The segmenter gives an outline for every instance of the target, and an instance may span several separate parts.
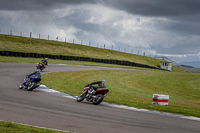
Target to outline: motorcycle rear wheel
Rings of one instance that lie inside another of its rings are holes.
[[[94,100],[92,101],[94,105],[96,105],[100,104],[103,100],[103,98],[104,98],[102,94],[99,94],[95,96],[97,97],[92,99]]]
[[[81,95],[77,96],[76,100],[78,101],[76,102],[82,102],[83,101],[85,97],[84,94],[79,94]]]
[[[31,81],[30,85],[29,85],[27,90],[30,91],[32,91],[35,87],[37,84],[38,83],[32,82]]]

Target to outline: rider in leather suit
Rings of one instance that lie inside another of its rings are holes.
[[[101,81],[97,81],[87,85],[91,87],[89,88],[93,88],[95,90],[99,88],[106,88],[105,80],[103,78]],[[97,84],[99,85],[97,86],[93,86],[93,85]]]

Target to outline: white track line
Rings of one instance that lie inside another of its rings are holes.
[[[191,120],[200,121],[200,118],[191,116],[187,116],[176,114],[167,113],[156,111],[152,111],[145,109],[140,109],[132,107],[130,107],[122,105],[112,104],[104,102],[103,102],[100,104],[107,106],[118,108],[130,110],[134,111],[145,112],[153,114],[155,114],[169,116],[183,119],[187,119]],[[68,98],[72,99],[76,99],[76,96],[75,96],[68,94],[57,91],[49,88],[44,85],[40,85],[40,87],[38,87],[39,90],[53,94]]]

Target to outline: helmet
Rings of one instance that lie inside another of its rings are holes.
[[[104,79],[100,80],[105,83],[105,80]]]
[[[45,56],[45,60],[48,60],[47,56],[46,58]]]

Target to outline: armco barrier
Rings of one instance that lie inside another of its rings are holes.
[[[159,68],[151,66],[146,65],[133,62],[127,61],[116,60],[108,59],[100,59],[85,57],[71,56],[55,55],[42,54],[34,53],[25,53],[21,52],[5,51],[0,51],[0,55],[3,56],[7,56],[22,57],[26,57],[39,58],[43,58],[47,57],[51,59],[67,60],[84,61],[93,62],[102,63],[111,64],[122,65],[138,67],[148,68],[155,69],[159,69]]]

